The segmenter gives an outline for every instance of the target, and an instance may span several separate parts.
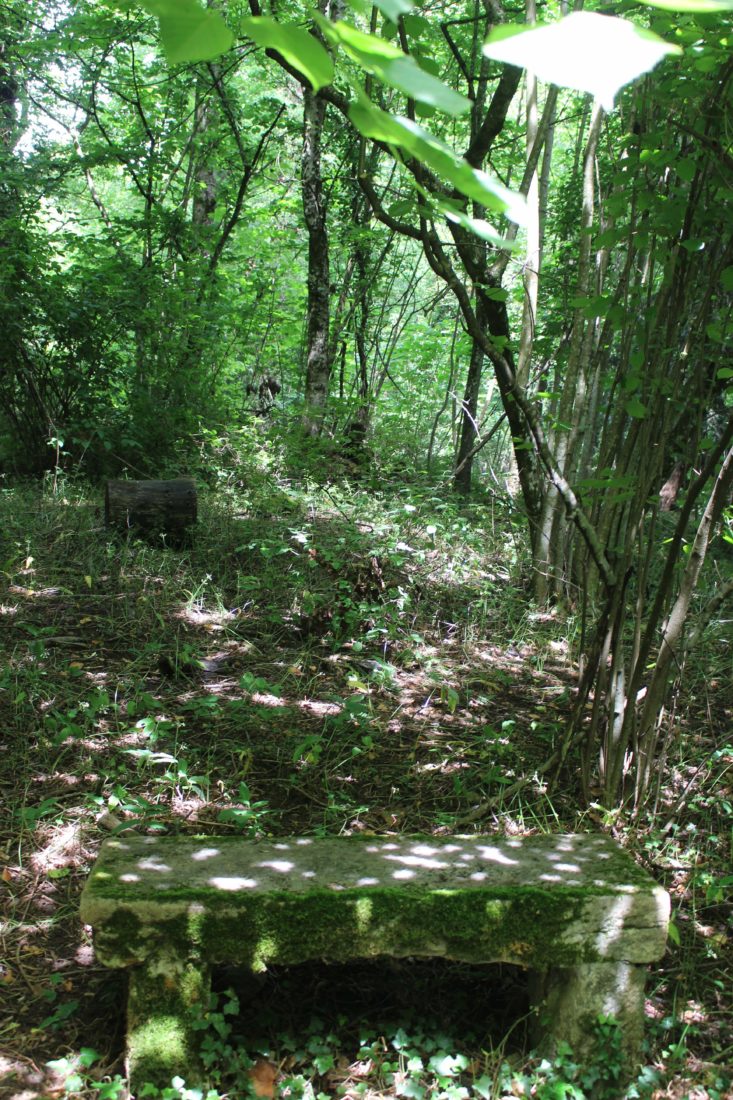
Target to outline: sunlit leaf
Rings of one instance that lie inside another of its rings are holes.
[[[682,49],[666,42],[651,32],[623,19],[587,12],[574,12],[558,22],[529,29],[520,25],[505,25],[491,32],[484,46],[484,53],[491,58],[531,70],[542,80],[593,94],[608,111],[613,108],[615,95],[623,86],[651,69],[667,55],[680,53]]]
[[[375,76],[384,83],[402,92],[410,98],[453,116],[464,114],[470,110],[470,101],[421,67],[413,57],[402,52],[400,48],[383,38],[363,32],[343,21],[331,23],[321,17],[317,17],[319,25],[328,39],[335,45],[341,46],[349,56],[367,72]]]
[[[650,6],[666,10],[696,14],[703,14],[721,11],[733,11],[733,0],[640,0],[640,2]]]
[[[241,23],[242,31],[260,46],[277,50],[284,58],[290,64],[306,77],[315,91],[331,83],[334,73],[333,62],[327,51],[317,39],[303,28],[279,23],[269,17],[246,17]]]
[[[522,196],[511,191],[484,172],[475,169],[437,137],[410,119],[390,115],[362,97],[349,108],[349,118],[363,136],[397,147],[427,166],[440,178],[449,182],[462,194],[488,208],[503,214],[518,225],[526,222],[526,203]]]
[[[373,140],[392,145],[400,146],[403,140],[404,135],[395,118],[366,100],[351,103],[349,110],[349,119],[363,136]]]
[[[453,116],[463,115],[470,110],[471,105],[469,100],[420,67],[412,57],[404,55],[382,66],[374,73],[381,81],[395,88],[414,100]]]
[[[225,52],[232,46],[234,38],[220,13],[203,7],[195,0],[140,0],[140,6],[159,19],[161,45],[170,63],[194,62],[209,60]]]
[[[387,19],[396,24],[400,16],[406,14],[412,10],[413,6],[411,0],[375,0],[375,5]]]
[[[518,242],[506,240],[489,222],[483,219],[474,218],[462,211],[457,210],[442,202],[436,202],[434,207],[444,215],[447,220],[460,225],[465,229],[496,247],[504,249],[514,250],[519,247]],[[488,293],[486,297],[494,297],[493,293]],[[490,291],[494,288],[484,288]]]
[[[334,44],[342,45],[355,58],[362,57],[375,65],[386,61],[404,56],[400,48],[386,39],[360,30],[343,21],[332,22],[314,12],[314,17],[328,39]]]

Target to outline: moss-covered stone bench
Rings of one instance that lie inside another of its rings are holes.
[[[190,1082],[198,1079],[195,1020],[207,1001],[211,965],[229,963],[261,971],[271,964],[298,964],[312,960],[336,962],[382,956],[432,956],[475,963],[508,962],[531,970],[531,993],[545,1046],[566,1039],[581,1058],[590,1041],[590,1023],[600,1014],[613,1015],[621,1025],[627,1056],[636,1059],[643,1026],[645,964],[661,958],[666,944],[669,896],[607,836],[578,834],[511,839],[488,837],[431,839],[361,837],[251,841],[238,838],[127,837],[105,841],[83,894],[80,915],[93,929],[97,958],[110,967],[129,967],[128,1068],[133,1082],[167,1082],[177,1073]]]

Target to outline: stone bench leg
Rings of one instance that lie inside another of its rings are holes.
[[[195,959],[181,961],[167,957],[155,957],[130,970],[127,1021],[127,1070],[134,1094],[148,1081],[160,1087],[170,1086],[171,1078],[177,1076],[184,1078],[187,1084],[197,1084],[201,1078],[201,1068],[198,1056],[199,1031],[192,1026],[207,1008],[210,991],[210,972],[208,967]]]
[[[596,1041],[592,1025],[599,1015],[612,1016],[620,1024],[622,1039],[622,1058],[629,1073],[639,1064],[644,1025],[644,991],[646,972],[644,966],[623,962],[600,962],[565,968],[554,968],[535,976],[531,984],[531,995],[538,1019],[537,1045],[541,1049],[552,1052],[560,1041],[568,1042],[579,1062],[593,1055]]]

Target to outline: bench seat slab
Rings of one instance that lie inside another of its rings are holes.
[[[132,968],[128,1040],[132,1073],[142,1082],[178,1073],[189,1081],[195,1062],[195,1038],[190,1022],[207,995],[209,966],[230,962],[258,971],[272,964],[292,965],[319,959],[332,963],[371,957],[439,957],[473,963],[509,962],[534,971],[537,1005],[545,1004],[546,1035],[552,1042],[562,1037],[577,1049],[588,1034],[587,1017],[614,1014],[623,1026],[628,1055],[638,1048],[643,1011],[643,965],[661,957],[665,947],[670,898],[610,837],[584,834],[514,838],[479,837],[423,838],[292,838],[251,842],[240,838],[122,837],[106,841],[82,895],[81,916],[93,928],[97,957],[108,966]],[[169,1052],[156,1069],[156,1049]]]

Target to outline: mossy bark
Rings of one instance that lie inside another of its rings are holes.
[[[127,1068],[133,1095],[149,1082],[160,1088],[170,1086],[173,1077],[180,1076],[190,1085],[202,1081],[203,1069],[198,1052],[201,1033],[194,1025],[202,1019],[208,1005],[210,989],[209,967],[198,958],[177,959],[169,954],[156,957],[130,970],[127,1019]]]

